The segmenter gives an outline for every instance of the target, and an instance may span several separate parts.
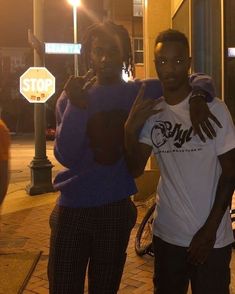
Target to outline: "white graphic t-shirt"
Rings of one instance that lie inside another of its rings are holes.
[[[219,128],[213,123],[217,136],[213,140],[207,139],[204,144],[197,135],[194,135],[189,115],[189,106],[188,97],[180,103],[174,106],[167,104],[164,100],[158,107],[165,109],[156,115],[150,117],[145,124],[140,134],[139,141],[152,146],[160,168],[161,176],[157,189],[156,202],[156,218],[154,222],[154,234],[166,242],[180,246],[188,247],[194,235],[204,224],[211,210],[215,197],[218,182],[221,172],[221,167],[217,156],[227,152],[235,147],[235,129],[229,112],[226,106],[221,100],[216,98],[209,105],[211,111],[219,120],[224,128]],[[223,247],[233,242],[233,237],[230,214],[228,208],[217,231],[217,239],[214,247],[217,248]]]

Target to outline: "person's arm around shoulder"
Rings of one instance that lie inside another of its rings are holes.
[[[0,206],[1,206],[6,195],[9,181],[9,167],[8,169],[9,161],[9,156],[10,140],[10,136],[8,131],[4,124],[0,123]]]
[[[192,95],[195,94],[199,94],[199,96],[201,95],[204,100],[209,103],[213,101],[216,96],[216,92],[214,82],[211,76],[208,75],[204,73],[194,73],[189,76],[189,81],[192,87],[193,91]]]
[[[139,142],[139,133],[147,119],[152,115],[156,114],[160,111],[153,108],[162,101],[161,100],[149,99],[143,99],[145,88],[145,83],[141,87],[136,99],[132,107],[127,120],[125,124],[125,157],[127,164],[129,170],[133,177],[139,177],[143,172],[146,165],[148,159],[151,154],[152,150],[152,146]]]
[[[204,143],[205,141],[205,134],[208,138],[213,139],[216,135],[215,129],[213,126],[213,122],[215,122],[217,126],[222,127],[222,126],[216,117],[209,109],[208,104],[209,103],[214,100],[215,95],[215,88],[213,80],[210,76],[203,73],[195,73],[189,76],[189,81],[192,88],[192,93],[189,102],[190,117],[195,134],[197,134]],[[144,82],[146,85],[145,93],[145,97],[149,97],[157,99],[163,96],[161,82],[157,79],[149,79],[142,81],[136,81],[137,85],[139,84],[139,86]]]
[[[193,73],[189,78],[190,83],[192,88],[192,94],[189,100],[190,110],[190,117],[195,134],[197,134],[204,143],[205,141],[205,134],[208,138],[213,139],[216,135],[215,129],[213,126],[212,122],[216,122],[217,126],[222,127],[219,121],[214,114],[210,111],[207,103],[213,101],[214,97],[216,96],[215,92],[215,88],[213,80],[210,76],[202,73]]]

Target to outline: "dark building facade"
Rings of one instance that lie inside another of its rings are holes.
[[[181,2],[177,9],[172,16],[172,27],[182,31],[189,37],[193,59],[193,70],[199,72],[201,71],[210,74],[214,78],[218,95],[220,97],[226,102],[235,122],[235,54],[229,56],[229,52],[234,52],[235,48],[235,0],[186,0]]]

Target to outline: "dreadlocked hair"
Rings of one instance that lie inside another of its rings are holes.
[[[82,60],[85,70],[88,70],[90,66],[90,58],[91,46],[93,38],[98,36],[101,34],[106,34],[110,36],[112,36],[116,34],[120,39],[122,45],[123,53],[123,69],[128,75],[129,76],[130,74],[134,75],[133,58],[132,52],[131,43],[128,31],[126,30],[124,26],[115,24],[115,23],[108,21],[101,23],[96,23],[88,27],[83,37],[82,43],[81,56]]]

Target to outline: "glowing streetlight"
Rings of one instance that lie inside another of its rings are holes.
[[[79,7],[81,4],[81,0],[68,0],[69,3],[73,6]]]
[[[77,44],[77,9],[81,4],[81,0],[67,0],[69,4],[71,4],[73,7],[73,18],[74,34],[74,44]],[[78,55],[76,54],[74,54],[74,75],[77,76],[78,76]]]

